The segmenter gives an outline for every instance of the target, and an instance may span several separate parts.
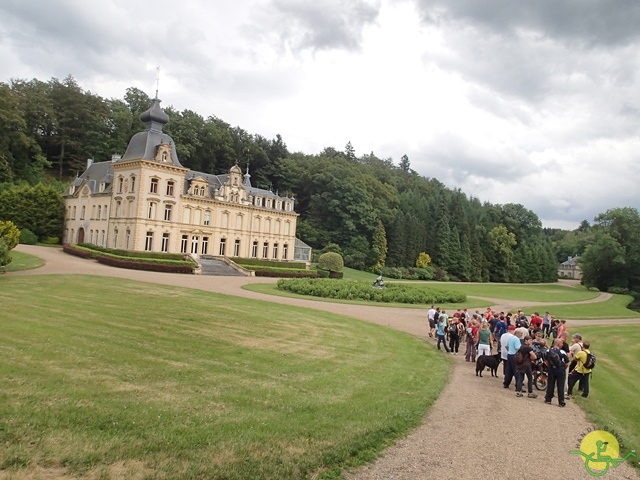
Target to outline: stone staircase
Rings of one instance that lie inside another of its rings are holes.
[[[233,268],[223,261],[210,256],[204,255],[199,257],[199,262],[201,266],[201,275],[224,276],[245,276],[245,274]]]

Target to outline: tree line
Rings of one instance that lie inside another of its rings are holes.
[[[174,139],[179,159],[185,167],[211,174],[227,173],[234,163],[249,164],[254,185],[294,197],[299,218],[297,236],[318,251],[337,251],[344,256],[345,265],[360,269],[379,270],[382,266],[413,268],[421,254],[428,253],[438,278],[485,282],[547,282],[556,280],[559,251],[563,249],[560,233],[545,231],[535,213],[518,204],[497,205],[483,202],[456,189],[449,189],[436,179],[422,176],[412,169],[409,158],[404,154],[396,165],[392,158],[380,158],[373,153],[357,156],[350,142],[341,150],[329,146],[317,154],[290,152],[281,136],[271,139],[234,127],[214,116],[206,118],[191,110],[178,111],[170,106],[164,108],[170,120],[163,130]],[[128,88],[123,99],[105,98],[81,88],[72,76],[61,80],[15,80],[0,85],[0,192],[54,178],[66,183],[85,168],[87,158],[106,162],[114,154],[123,154],[131,136],[144,128],[138,116],[151,105],[151,97],[137,88]],[[0,220],[8,214],[0,201]],[[40,192],[48,203],[48,193]],[[58,209],[53,218],[61,216]]]

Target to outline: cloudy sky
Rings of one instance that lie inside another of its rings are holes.
[[[205,117],[213,114],[234,126],[271,138],[280,133],[290,150],[314,154],[329,146],[342,150],[349,140],[359,156],[370,152],[398,163],[405,153],[418,174],[438,179],[448,186],[491,203],[520,203],[537,214],[546,227],[573,228],[612,207],[640,207],[640,2],[636,0],[542,0],[519,2],[504,0],[186,0],[50,0],[44,1],[0,0],[0,82],[16,78],[48,80],[73,75],[81,87],[105,97],[123,98],[127,87],[136,86],[154,97],[156,86],[156,66],[160,66],[159,95],[165,106],[193,110]]]

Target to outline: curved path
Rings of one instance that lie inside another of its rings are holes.
[[[541,395],[538,399],[516,398],[512,389],[503,389],[501,379],[488,376],[476,377],[474,367],[464,361],[463,355],[450,355],[455,365],[449,382],[418,428],[386,450],[377,461],[345,475],[350,479],[411,480],[431,478],[464,480],[549,478],[589,479],[582,459],[570,453],[583,432],[591,426],[580,409],[570,401],[565,409],[543,403]],[[65,254],[61,249],[20,245],[17,250],[43,258],[47,263],[39,269],[12,273],[12,275],[75,274],[100,275],[191,288],[328,311],[391,327],[424,339],[430,349],[435,343],[426,337],[426,312],[422,309],[413,309],[340,304],[267,295],[240,289],[243,284],[273,282],[277,280],[251,277],[216,277],[163,274],[114,268]],[[609,478],[624,479],[640,479],[638,473],[624,463],[608,473]],[[640,319],[568,321],[569,326],[607,324],[640,323]]]

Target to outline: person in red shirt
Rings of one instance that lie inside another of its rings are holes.
[[[539,315],[537,311],[532,316],[530,322],[532,330],[535,332],[541,329],[543,320]]]

